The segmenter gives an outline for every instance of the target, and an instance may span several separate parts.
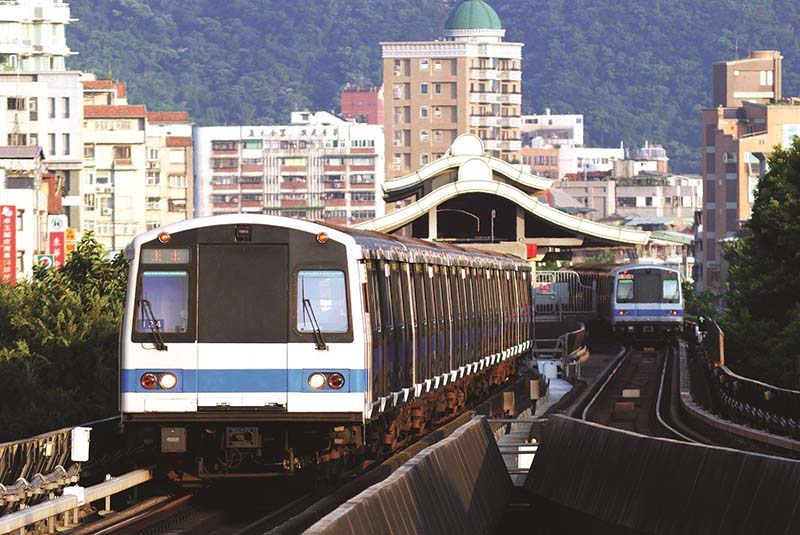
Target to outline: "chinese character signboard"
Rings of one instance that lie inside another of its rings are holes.
[[[64,265],[65,257],[65,246],[64,231],[60,232],[50,232],[49,238],[50,244],[50,254],[53,255],[56,268],[60,268]]]
[[[0,282],[11,284],[15,284],[17,267],[16,264],[16,206],[4,205],[0,207]]]

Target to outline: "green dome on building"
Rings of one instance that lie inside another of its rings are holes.
[[[445,24],[445,30],[502,30],[502,25],[500,19],[494,9],[482,0],[465,0],[452,11]]]

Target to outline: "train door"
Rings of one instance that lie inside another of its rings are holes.
[[[232,407],[285,408],[287,401],[288,372],[287,368],[289,297],[288,264],[288,246],[279,244],[200,244],[198,252],[197,383],[199,407],[225,408]]]

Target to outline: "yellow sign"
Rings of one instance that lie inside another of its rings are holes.
[[[76,241],[76,229],[74,228],[69,228],[65,229],[65,241]]]
[[[74,242],[69,242],[65,243],[65,253],[68,255],[72,253],[76,250],[77,244],[73,241]]]

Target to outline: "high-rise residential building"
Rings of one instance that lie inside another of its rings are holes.
[[[720,245],[723,240],[734,237],[744,221],[750,219],[754,192],[759,179],[766,171],[767,158],[775,145],[789,146],[795,136],[800,134],[800,98],[781,99],[781,67],[782,57],[778,51],[754,51],[747,58],[715,63],[713,67],[713,108],[702,110],[702,172],[705,186],[702,216],[701,267],[698,279],[699,288],[722,291],[727,277],[727,268]]]
[[[521,113],[521,58],[523,43],[503,42],[505,31],[495,11],[484,0],[464,0],[453,9],[445,24],[445,29],[440,40],[420,42],[383,42],[384,117],[386,148],[386,178],[405,175],[441,157],[458,135],[471,132],[482,139],[488,155],[512,162],[519,161]]]
[[[198,216],[243,212],[260,213],[326,221],[330,223],[349,225],[384,215],[384,204],[380,193],[384,167],[383,128],[379,125],[349,122],[328,113],[303,111],[291,113],[291,121],[289,125],[196,127],[194,132],[195,152],[195,209]]]
[[[81,101],[80,72],[66,70],[66,58],[73,54],[66,44],[65,26],[75,20],[70,18],[69,5],[61,0],[16,0],[12,2],[0,2],[0,144],[15,145],[40,145],[44,150],[47,168],[54,173],[64,195],[64,204],[71,220],[76,218],[79,203],[78,178],[81,168],[81,128],[83,120]]]
[[[383,89],[375,87],[364,88],[360,87],[353,87],[348,85],[341,93],[341,117],[346,120],[370,124],[383,124],[384,116],[384,108]]]
[[[119,250],[125,247],[134,236],[146,230],[192,217],[192,171],[193,154],[191,125],[185,112],[147,112],[145,106],[128,104],[124,84],[108,80],[96,80],[88,77],[84,81],[84,118],[83,146],[84,168],[81,181],[82,200],[80,218],[80,229],[94,231],[99,242],[111,250]]]

